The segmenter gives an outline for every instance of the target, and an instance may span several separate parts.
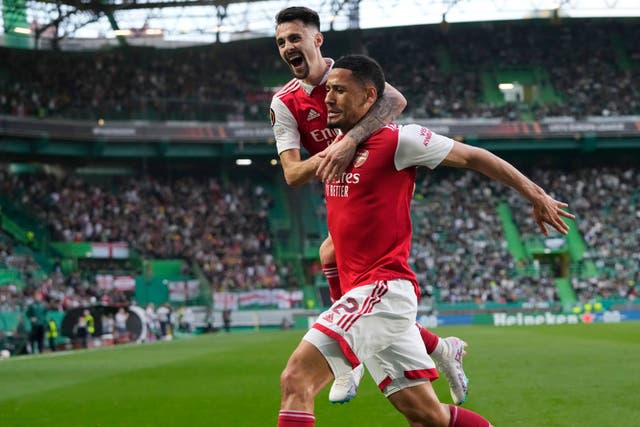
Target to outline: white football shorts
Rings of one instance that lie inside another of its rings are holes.
[[[363,362],[383,393],[388,396],[400,390],[428,381],[435,380],[438,376],[434,363],[427,353],[416,324],[417,310],[417,300],[413,284],[409,280],[399,279],[397,280],[381,281],[352,289],[319,316],[316,322],[303,338],[318,348],[329,364],[335,377],[339,376],[349,371]]]

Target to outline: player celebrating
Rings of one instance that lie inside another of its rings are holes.
[[[275,94],[271,103],[270,116],[285,179],[289,185],[298,186],[311,180],[318,176],[324,181],[340,175],[352,160],[357,146],[375,130],[399,116],[406,105],[406,100],[397,90],[386,84],[383,98],[376,102],[358,124],[349,130],[339,142],[333,143],[339,133],[335,129],[327,128],[327,109],[324,101],[326,77],[334,62],[330,59],[323,57],[320,49],[323,42],[318,14],[313,10],[303,7],[290,7],[280,11],[276,17],[276,41],[281,57],[290,68],[295,77]],[[448,380],[454,404],[462,404],[467,398],[468,380],[462,368],[462,356],[466,354],[465,349],[466,343],[455,337],[441,338],[417,324],[426,348]],[[329,285],[332,302],[343,296],[331,236],[322,243],[320,250],[320,260]],[[358,366],[353,372],[337,378],[330,390],[329,399],[333,402],[346,402],[353,398],[363,374],[362,366]],[[301,161],[301,144],[312,156]]]
[[[441,404],[430,383],[437,375],[432,361],[421,344],[418,330],[413,326],[419,293],[415,275],[408,264],[411,241],[410,206],[418,164],[432,169],[441,165],[474,170],[514,188],[532,203],[532,216],[543,232],[547,235],[547,223],[565,235],[569,229],[561,217],[574,218],[565,210],[567,204],[554,199],[510,164],[485,150],[462,144],[417,125],[400,126],[390,124],[381,127],[360,146],[353,162],[340,177],[325,184],[329,230],[333,238],[344,295],[321,315],[291,356],[281,376],[282,402],[278,427],[314,427],[313,405],[315,396],[325,384],[363,361],[378,386],[394,406],[404,415],[411,426],[466,427],[492,427],[488,420],[473,412],[456,406]],[[378,63],[363,55],[350,55],[337,60],[326,81],[326,101],[328,108],[328,126],[346,132],[356,124],[384,92],[384,75]]]

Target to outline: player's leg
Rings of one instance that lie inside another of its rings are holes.
[[[340,282],[333,243],[331,236],[328,236],[322,243],[319,249],[319,256],[322,267],[323,273],[329,285],[330,296],[332,301],[333,302],[337,300],[343,295],[340,286]]]
[[[433,360],[426,353],[426,349],[420,346],[421,337],[416,328],[410,328],[405,334],[399,334],[395,342],[369,359],[365,363],[372,376],[384,394],[399,411],[404,414],[410,426],[461,427],[490,427],[489,422],[479,415],[467,410],[451,405],[441,404],[430,383],[438,377]]]
[[[440,403],[431,383],[427,382],[419,385],[401,390],[387,397],[393,405],[407,418],[410,426],[415,427],[492,427],[490,422],[479,414],[460,407]]]
[[[389,401],[393,404],[395,408],[405,416],[410,426],[415,427],[429,426],[436,427],[449,427],[450,419],[450,413],[445,405],[441,404],[430,382],[426,382],[407,388],[398,391],[388,396]]]
[[[313,427],[315,420],[313,413],[315,397],[321,388],[327,384],[336,376],[351,372],[353,367],[360,364],[357,353],[362,353],[365,358],[375,353],[366,346],[368,343],[365,332],[371,332],[372,328],[368,317],[358,316],[359,308],[374,297],[378,295],[378,303],[372,306],[371,309],[383,304],[382,300],[388,289],[385,282],[354,289],[335,302],[330,309],[322,313],[314,325],[305,335],[303,339],[290,358],[281,376],[282,402],[278,420],[278,427]],[[394,335],[389,333],[377,344],[376,351],[391,343]],[[413,329],[410,321],[399,319],[402,324],[396,328]],[[344,324],[350,320],[349,326]],[[367,348],[361,352],[362,346]]]
[[[278,427],[313,427],[315,422],[314,412],[314,399],[318,392],[333,379],[333,374],[325,358],[318,348],[306,340],[302,340],[289,359],[280,377],[282,398],[278,421]]]
[[[342,295],[332,238],[329,235],[322,243],[319,250],[319,255],[325,277],[329,285],[330,297],[333,302],[339,299]],[[333,403],[346,403],[356,396],[358,387],[364,373],[364,367],[358,366],[352,371],[337,377],[336,378],[329,392],[329,400]]]

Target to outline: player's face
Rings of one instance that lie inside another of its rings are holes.
[[[376,99],[375,88],[371,85],[364,85],[353,77],[352,71],[342,68],[335,68],[330,71],[326,84],[326,94],[325,101],[328,111],[327,127],[332,128],[338,128],[344,132],[352,128],[367,112]]]
[[[311,68],[321,56],[319,49],[322,41],[322,37],[320,33],[312,27],[305,26],[303,22],[299,20],[282,23],[276,27],[276,41],[281,58],[288,64],[294,76],[299,79],[304,79],[308,77],[311,71]],[[324,67],[324,63],[320,66]]]

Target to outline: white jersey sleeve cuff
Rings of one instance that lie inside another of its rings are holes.
[[[447,137],[435,133],[425,127],[415,124],[400,126],[397,146],[394,161],[397,170],[401,170],[413,166],[424,166],[433,169],[439,165],[446,157],[453,147],[455,141]]]

